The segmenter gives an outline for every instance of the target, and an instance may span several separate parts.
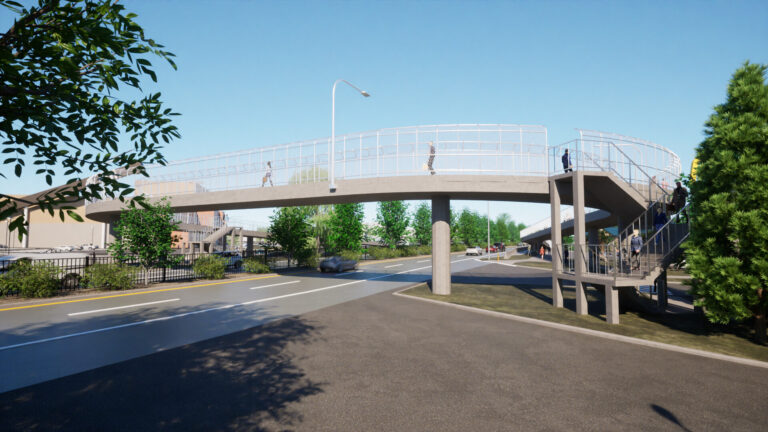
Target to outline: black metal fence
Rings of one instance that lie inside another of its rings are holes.
[[[286,269],[290,266],[285,253],[278,251],[271,251],[267,254],[256,252],[237,254],[215,253],[177,254],[173,256],[175,264],[164,267],[155,267],[144,270],[137,259],[130,259],[122,263],[127,266],[134,269],[134,285],[141,285],[145,283],[159,283],[197,279],[194,269],[195,261],[203,256],[214,255],[224,258],[227,262],[225,273],[234,274],[243,272],[243,259],[254,257],[269,266],[271,270]],[[35,264],[44,263],[53,265],[56,269],[61,291],[71,291],[85,288],[83,282],[88,268],[98,264],[119,264],[118,260],[110,256],[102,256],[90,255],[85,257],[48,259],[44,258],[21,258],[4,260],[0,261],[0,275],[7,273],[17,262],[27,260]],[[297,267],[297,263],[293,260],[290,267]]]

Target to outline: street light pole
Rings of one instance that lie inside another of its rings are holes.
[[[491,259],[490,254],[491,254],[490,250],[490,212],[489,201],[487,201],[487,239],[488,261],[492,260]]]
[[[331,142],[331,151],[329,157],[329,177],[330,183],[329,188],[330,192],[335,192],[336,188],[335,181],[335,94],[337,85],[339,82],[343,82],[358,91],[363,97],[370,97],[370,94],[360,89],[344,79],[339,79],[334,82],[332,89],[332,119]]]

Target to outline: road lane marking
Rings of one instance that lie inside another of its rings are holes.
[[[403,265],[402,263],[400,264],[395,264],[383,267],[385,268],[398,267]]]
[[[97,297],[71,300],[61,301],[39,304],[12,307],[0,309],[0,312],[5,311],[26,309],[57,305],[98,300],[112,298],[124,297],[138,295],[149,294],[161,292],[166,292],[193,288],[243,282],[276,277],[280,276],[276,274],[272,275],[221,282],[214,282],[210,283],[186,286],[169,288],[158,289],[149,291],[134,292]]]
[[[75,337],[142,325],[157,322],[199,314],[207,312],[226,309],[234,307],[247,305],[299,295],[312,293],[368,281],[380,279],[430,268],[432,266],[426,266],[396,273],[379,276],[368,279],[358,280],[332,286],[275,297],[236,304],[233,304],[179,314],[136,322],[123,324],[109,327],[91,330],[48,338],[31,341],[10,345],[0,347],[1,351],[49,342],[67,339]]]
[[[137,307],[150,305],[171,302],[181,300],[178,298],[170,299],[144,303],[120,306],[109,308],[86,311],[81,312],[69,313],[68,316],[75,316],[94,313],[116,310]]]
[[[431,261],[431,259],[426,259],[428,260],[424,260],[416,261],[416,263],[420,263],[427,262]]]
[[[381,279],[415,271],[426,269],[432,267],[430,266],[429,266],[403,271],[397,273],[378,276],[367,279],[357,280],[352,281],[327,287],[323,287],[306,291],[297,292],[269,298],[255,300],[242,303],[240,305],[248,305],[286,298],[318,292],[350,285]]]
[[[252,290],[270,287],[272,287],[290,284],[298,283],[301,281],[299,280],[293,280],[295,281],[290,281],[286,282],[273,284],[262,286],[255,287],[249,288]]]
[[[149,323],[163,321],[186,316],[198,314],[211,311],[231,308],[237,306],[232,304],[203,310],[195,311],[169,316],[156,318],[138,322],[124,324],[103,328],[59,336],[27,342],[0,347],[0,351],[48,342],[66,339],[79,336],[104,332],[117,329],[131,327]]]

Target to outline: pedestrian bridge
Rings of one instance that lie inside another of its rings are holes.
[[[680,172],[680,159],[669,150],[650,142],[608,133],[578,130],[579,138],[557,146],[548,146],[546,128],[542,126],[497,124],[493,125],[430,125],[385,129],[337,136],[333,160],[337,190],[329,192],[329,171],[330,139],[326,138],[174,161],[167,164],[146,166],[149,177],[135,175],[122,178],[139,193],[152,197],[171,197],[171,207],[178,212],[212,210],[226,210],[354,202],[427,199],[439,196],[451,199],[511,201],[549,203],[549,177],[562,172],[561,155],[566,148],[570,150],[574,168],[591,173],[587,181],[586,206],[628,216],[638,212],[632,202],[642,203],[652,177],[660,184],[671,184]],[[90,219],[108,222],[116,218],[124,205],[118,200],[107,200],[87,204],[86,213]],[[430,175],[427,165],[430,141],[437,148],[433,166],[437,175]],[[632,196],[628,203],[614,199],[616,193]],[[271,165],[271,178],[262,186],[269,161]],[[569,195],[565,194],[561,203],[571,204]]]
[[[553,251],[553,303],[562,308],[561,279],[577,281],[577,313],[586,313],[585,283],[606,288],[607,322],[618,323],[617,286],[638,285],[658,276],[679,244],[679,235],[671,236],[673,226],[654,231],[649,229],[653,211],[663,205],[681,171],[680,159],[675,153],[654,143],[617,134],[577,129],[578,138],[550,147],[546,127],[526,125],[432,125],[384,129],[338,136],[333,152],[329,138],[213,155],[145,167],[149,176],[129,176],[122,179],[140,193],[156,199],[168,196],[174,212],[224,210],[358,202],[427,199],[432,200],[432,291],[437,294],[450,294],[450,199],[538,202],[551,204],[551,235]],[[637,228],[645,235],[656,236],[650,244],[655,250],[638,269],[624,270],[622,256],[606,267],[589,255],[593,249],[585,235],[585,207],[606,211],[596,227],[616,225],[620,228],[619,245]],[[568,269],[561,266],[567,246],[562,243],[560,204],[574,205],[573,231],[574,239]],[[124,204],[114,199],[89,203],[86,207],[86,217],[105,222],[116,220]],[[574,172],[564,172],[561,158],[567,149]],[[435,159],[430,159],[430,142],[435,146]],[[676,240],[662,242],[662,235]],[[334,179],[329,179],[329,172],[335,173]]]

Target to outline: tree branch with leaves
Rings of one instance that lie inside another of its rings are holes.
[[[17,15],[12,27],[0,36],[0,143],[3,156],[1,177],[8,178],[6,167],[17,178],[31,174],[43,177],[51,187],[57,174],[67,177],[64,185],[34,197],[34,204],[52,215],[57,208],[62,219],[67,211],[74,218],[73,205],[82,200],[109,198],[125,201],[133,189],[119,178],[131,174],[147,175],[144,164],[166,162],[160,150],[164,145],[181,136],[171,120],[177,113],[163,106],[160,93],[150,93],[135,101],[121,97],[121,90],[131,88],[140,91],[143,77],[158,80],[149,57],[155,56],[167,61],[175,70],[174,55],[152,39],[145,36],[144,31],[133,19],[137,17],[116,1],[39,0],[36,6],[26,8],[16,1],[0,0],[0,8],[9,10]],[[26,233],[25,221],[19,210],[30,205],[7,194],[0,194],[0,220],[12,218],[9,228],[20,236]],[[147,204],[142,196],[131,199],[130,204]],[[130,144],[121,143],[121,137],[126,135]],[[83,177],[91,177],[97,181],[83,181]]]

